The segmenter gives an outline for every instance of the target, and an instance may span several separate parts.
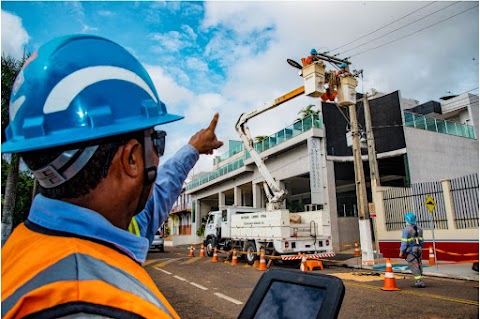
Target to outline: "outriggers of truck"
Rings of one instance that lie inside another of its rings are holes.
[[[260,249],[265,249],[266,254],[281,256],[281,260],[293,260],[302,258],[301,254],[305,254],[307,258],[321,258],[334,256],[331,238],[330,215],[329,211],[321,210],[293,213],[281,207],[288,193],[273,177],[255,148],[249,129],[246,124],[248,120],[272,109],[304,93],[313,97],[324,97],[325,66],[322,61],[318,60],[308,65],[305,65],[300,73],[304,79],[304,85],[278,98],[271,104],[261,109],[242,114],[236,124],[236,130],[243,143],[245,151],[249,152],[262,176],[265,180],[263,184],[268,202],[265,209],[258,209],[250,207],[221,207],[219,211],[209,212],[205,233],[205,242],[208,256],[212,256],[214,247],[227,251],[235,248],[245,253],[248,264],[253,264]],[[341,74],[339,78],[334,72],[329,72],[331,93],[336,85],[338,89],[339,104],[355,95],[355,84],[351,74]],[[350,80],[342,85],[342,80]]]

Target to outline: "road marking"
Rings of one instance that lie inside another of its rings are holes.
[[[220,293],[214,293],[214,295],[215,295],[226,300],[238,305],[244,304],[242,302],[227,296]]]
[[[400,291],[400,293],[412,295],[428,297],[430,298],[437,299],[454,302],[458,303],[465,304],[473,305],[478,307],[479,306],[479,302],[477,301],[464,299],[448,297],[444,296],[430,294],[417,292],[415,291]]]
[[[162,269],[154,267],[154,269],[161,271],[169,275],[173,274],[172,273]]]
[[[190,282],[190,284],[194,286],[203,290],[207,290],[209,289],[205,287],[200,285],[193,282]]]
[[[396,293],[403,294],[412,295],[447,301],[464,304],[473,305],[478,307],[479,306],[479,302],[478,301],[456,298],[448,297],[444,296],[425,293],[414,291],[408,291],[403,290],[399,291],[396,291]],[[348,285],[375,290],[381,290],[381,287],[373,286],[374,285],[361,284],[354,282],[344,281],[344,284],[348,286]]]
[[[177,261],[181,259],[184,259],[182,258],[170,258],[172,259],[168,259],[156,264],[153,264],[152,267],[162,268],[167,265],[173,262]]]
[[[203,257],[194,257],[190,259],[180,264],[190,264],[202,258]]]
[[[180,277],[176,275],[173,276],[173,277],[179,280],[184,281],[188,281],[184,278]]]
[[[154,259],[150,260],[147,260],[141,265],[145,267],[146,266],[160,260],[161,259]]]

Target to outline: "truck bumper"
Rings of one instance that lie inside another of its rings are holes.
[[[333,257],[335,256],[335,253],[331,252],[333,253],[329,253],[311,254],[305,254],[305,257],[308,259],[320,259],[324,258]],[[302,259],[303,255],[281,255],[281,259],[284,260],[298,260]]]

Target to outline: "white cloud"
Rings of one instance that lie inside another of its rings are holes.
[[[181,27],[182,29],[188,36],[192,41],[195,41],[197,39],[197,35],[192,28],[188,25],[182,25]]]
[[[12,14],[8,12],[1,10],[1,23],[2,37],[1,41],[2,55],[7,56],[11,56],[17,59],[21,59],[23,55],[25,46],[28,42],[30,37],[27,32],[22,25],[22,21],[19,17]]]
[[[93,33],[98,31],[98,28],[89,26],[85,24],[84,24],[82,28],[82,33]]]
[[[187,68],[195,72],[206,72],[209,70],[208,65],[205,61],[203,61],[196,57],[187,57],[185,60]]]
[[[286,64],[286,58],[292,58],[300,62],[300,58],[306,56],[312,47],[321,52],[339,47],[424,6],[424,3],[404,2],[262,2],[206,3],[206,11],[203,26],[207,29],[217,30],[206,49],[206,54],[215,58],[224,56],[228,73],[223,93],[243,103],[265,100],[301,85],[301,78],[296,76],[296,70]],[[353,68],[364,69],[367,84],[387,92],[401,90],[404,95],[424,102],[430,99],[438,99],[448,86],[459,93],[465,75],[458,72],[468,65],[471,69],[472,88],[478,86],[478,18],[478,9],[474,9],[470,15],[460,16],[448,23],[441,24],[367,53],[352,57]],[[451,3],[436,3],[427,10],[414,14],[398,25],[390,26],[366,39],[370,39],[408,22],[412,21]],[[263,43],[253,36],[256,30],[267,29],[269,45],[263,52],[257,53],[253,47]],[[384,43],[416,31],[426,26],[413,24],[402,33],[394,33],[384,38],[380,43]],[[333,52],[346,51],[343,57],[374,47],[371,43],[355,50],[348,49],[366,41],[361,40]],[[456,4],[458,12],[472,5],[467,3]],[[251,43],[240,43],[251,36]]]
[[[166,52],[171,51],[176,52],[182,49],[193,46],[194,39],[192,39],[192,35],[185,33],[181,33],[177,31],[172,31],[162,34],[158,33],[154,33],[150,35],[151,39],[159,43],[154,47],[160,52]]]
[[[116,13],[112,11],[106,10],[100,10],[96,12],[98,13],[98,15],[105,17],[111,17],[116,15]]]

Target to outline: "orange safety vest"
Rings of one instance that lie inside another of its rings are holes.
[[[96,314],[114,318],[179,318],[179,316],[158,289],[153,281],[142,266],[129,257],[112,247],[81,238],[46,234],[32,230],[21,224],[13,232],[2,249],[2,301],[1,310],[2,318],[22,318],[30,314],[34,318],[47,318],[58,317],[79,313]]]

